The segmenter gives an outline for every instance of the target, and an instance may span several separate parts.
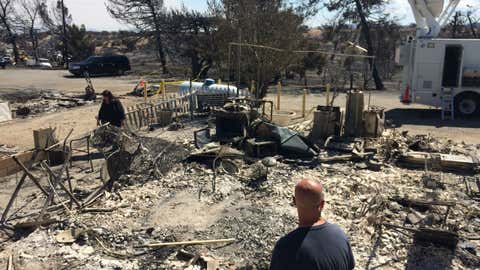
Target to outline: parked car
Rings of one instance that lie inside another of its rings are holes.
[[[12,64],[12,60],[11,57],[7,56],[3,56],[1,59],[1,61],[5,63],[5,65],[7,65]]]
[[[11,65],[12,63],[12,61],[10,57],[8,56],[4,56],[0,57],[0,68],[5,69],[7,65]]]
[[[26,65],[27,67],[31,67],[45,69],[52,69],[52,65],[49,61],[48,59],[44,58],[39,58],[38,61],[32,60],[28,60],[26,61]]]
[[[111,56],[92,56],[85,60],[77,63],[71,63],[69,67],[69,72],[76,76],[82,76],[86,70],[90,75],[123,75],[127,71],[131,70],[129,59],[125,56],[121,55],[113,55]]]

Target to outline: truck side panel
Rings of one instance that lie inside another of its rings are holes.
[[[445,47],[443,43],[437,43],[431,40],[421,40],[417,42],[413,78],[413,102],[434,106],[440,106],[440,99],[439,99],[441,87],[441,82],[443,67],[443,63]]]

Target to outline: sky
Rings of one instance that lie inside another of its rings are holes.
[[[108,13],[106,9],[104,0],[65,0],[65,3],[68,7],[76,24],[85,24],[87,29],[100,31],[101,30],[113,31],[123,29],[130,29],[130,26],[122,24],[112,18]],[[413,15],[407,0],[391,0],[391,3],[387,9],[387,11],[399,18],[399,22],[403,24],[409,24],[414,22]],[[167,7],[177,8],[185,4],[188,8],[203,11],[207,9],[206,0],[164,0]],[[308,21],[308,25],[313,27],[321,25],[329,19],[331,15],[324,11]],[[480,0],[461,0],[460,9],[466,8],[467,5],[480,7]]]

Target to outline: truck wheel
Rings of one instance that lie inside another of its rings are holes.
[[[464,93],[466,94],[461,94],[455,98],[455,104],[456,114],[460,116],[466,117],[470,117],[476,115],[480,113],[480,98],[478,95],[471,93]]]

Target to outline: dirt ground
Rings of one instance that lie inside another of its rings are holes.
[[[412,134],[434,134],[438,137],[448,138],[469,143],[480,143],[480,123],[478,119],[466,120],[442,121],[440,117],[440,111],[420,105],[402,105],[398,99],[399,93],[395,90],[376,92],[371,93],[371,104],[386,107],[386,116],[391,125],[402,130],[407,130]],[[73,137],[77,137],[96,127],[95,117],[98,110],[98,104],[69,109],[59,112],[41,115],[25,119],[16,119],[10,122],[0,124],[1,129],[9,132],[3,132],[0,136],[0,144],[15,145],[22,149],[30,149],[33,143],[32,134],[33,130],[46,127],[57,127],[57,133],[60,138],[68,133],[70,129],[74,128]],[[7,69],[0,72],[0,91],[30,89],[54,90],[66,93],[83,93],[86,84],[84,78],[73,78],[67,71],[59,70],[47,71],[41,70]],[[141,98],[128,97],[124,96],[133,89],[139,78],[134,76],[126,76],[122,77],[103,77],[93,78],[93,84],[97,91],[102,91],[106,89],[112,90],[114,94],[121,97],[125,107],[141,102]],[[297,116],[301,116],[301,110],[302,98],[300,94],[291,92],[282,96],[280,109],[297,112]],[[307,111],[316,106],[325,103],[325,94],[308,94],[307,99]],[[336,100],[335,104],[344,107],[345,103],[345,95],[341,94]],[[268,98],[276,101],[276,94],[270,94]]]
[[[14,145],[22,149],[28,149],[33,146],[32,130],[48,127],[56,128],[58,137],[62,138],[74,127],[73,137],[77,137],[95,128],[96,124],[95,117],[99,108],[99,104],[84,106],[53,113],[49,113],[24,119],[19,118],[12,121],[0,124],[2,130],[9,130],[0,134],[0,144]],[[10,91],[14,89],[21,91],[25,89],[30,89],[51,90],[71,94],[82,94],[86,85],[85,79],[72,77],[67,71],[61,70],[54,70],[50,71],[44,70],[8,69],[0,71],[0,91]],[[112,91],[115,95],[120,96],[125,107],[131,106],[142,99],[127,97],[124,95],[131,91],[138,81],[138,78],[131,76],[125,76],[123,77],[100,77],[92,78],[93,85],[98,92],[108,89]]]
[[[295,181],[304,178],[322,179],[327,199],[324,215],[328,221],[339,225],[348,234],[358,269],[478,269],[478,264],[470,264],[466,261],[469,257],[459,248],[453,252],[447,248],[419,243],[416,237],[405,232],[384,227],[378,229],[377,222],[387,221],[393,224],[403,224],[412,209],[390,199],[396,196],[441,200],[455,200],[457,204],[449,214],[448,223],[459,227],[462,235],[479,235],[478,203],[473,201],[463,188],[464,176],[448,173],[433,173],[425,179],[424,169],[407,169],[386,162],[380,170],[371,171],[359,162],[345,162],[312,166],[279,162],[270,170],[265,180],[258,182],[250,177],[262,161],[250,163],[238,160],[239,174],[220,172],[215,177],[210,166],[195,162],[166,162],[170,169],[160,178],[148,173],[130,173],[119,180],[118,185],[95,203],[95,208],[112,209],[112,211],[84,213],[75,210],[57,213],[65,221],[38,229],[20,239],[6,240],[0,248],[0,265],[6,265],[11,254],[17,270],[53,269],[114,270],[167,269],[171,270],[190,269],[206,269],[182,259],[181,254],[215,257],[221,264],[219,269],[268,269],[271,253],[277,240],[297,226],[296,212],[291,203]],[[184,148],[193,149],[193,132],[207,125],[208,120],[187,122],[180,130],[159,129],[146,134],[156,146],[160,137],[163,145],[176,145],[169,149],[162,147],[148,150],[152,158],[161,152],[169,160]],[[102,184],[98,172],[102,159],[96,159],[94,173],[89,173],[87,161],[75,161],[71,172],[75,195],[82,199]],[[15,202],[10,222],[21,222],[23,214],[37,213],[45,198],[29,180]],[[144,243],[234,238],[234,243],[170,248],[142,253],[134,247]],[[376,144],[380,153],[389,148],[381,142],[393,140],[402,148],[411,145],[411,140],[402,136],[385,135]],[[5,188],[0,193],[0,207],[4,206],[18,178],[12,177],[0,179]],[[71,228],[84,231],[75,242],[61,243],[57,237]],[[447,151],[466,148],[433,141],[430,146]],[[435,209],[432,213],[422,211],[425,220],[437,220],[445,209]],[[427,180],[441,179],[446,188],[425,185]],[[47,185],[47,179],[39,168],[31,171],[41,179],[42,185]],[[128,255],[138,251],[139,256]],[[473,241],[472,245],[478,246],[478,241]],[[148,163],[148,158],[139,160]]]

